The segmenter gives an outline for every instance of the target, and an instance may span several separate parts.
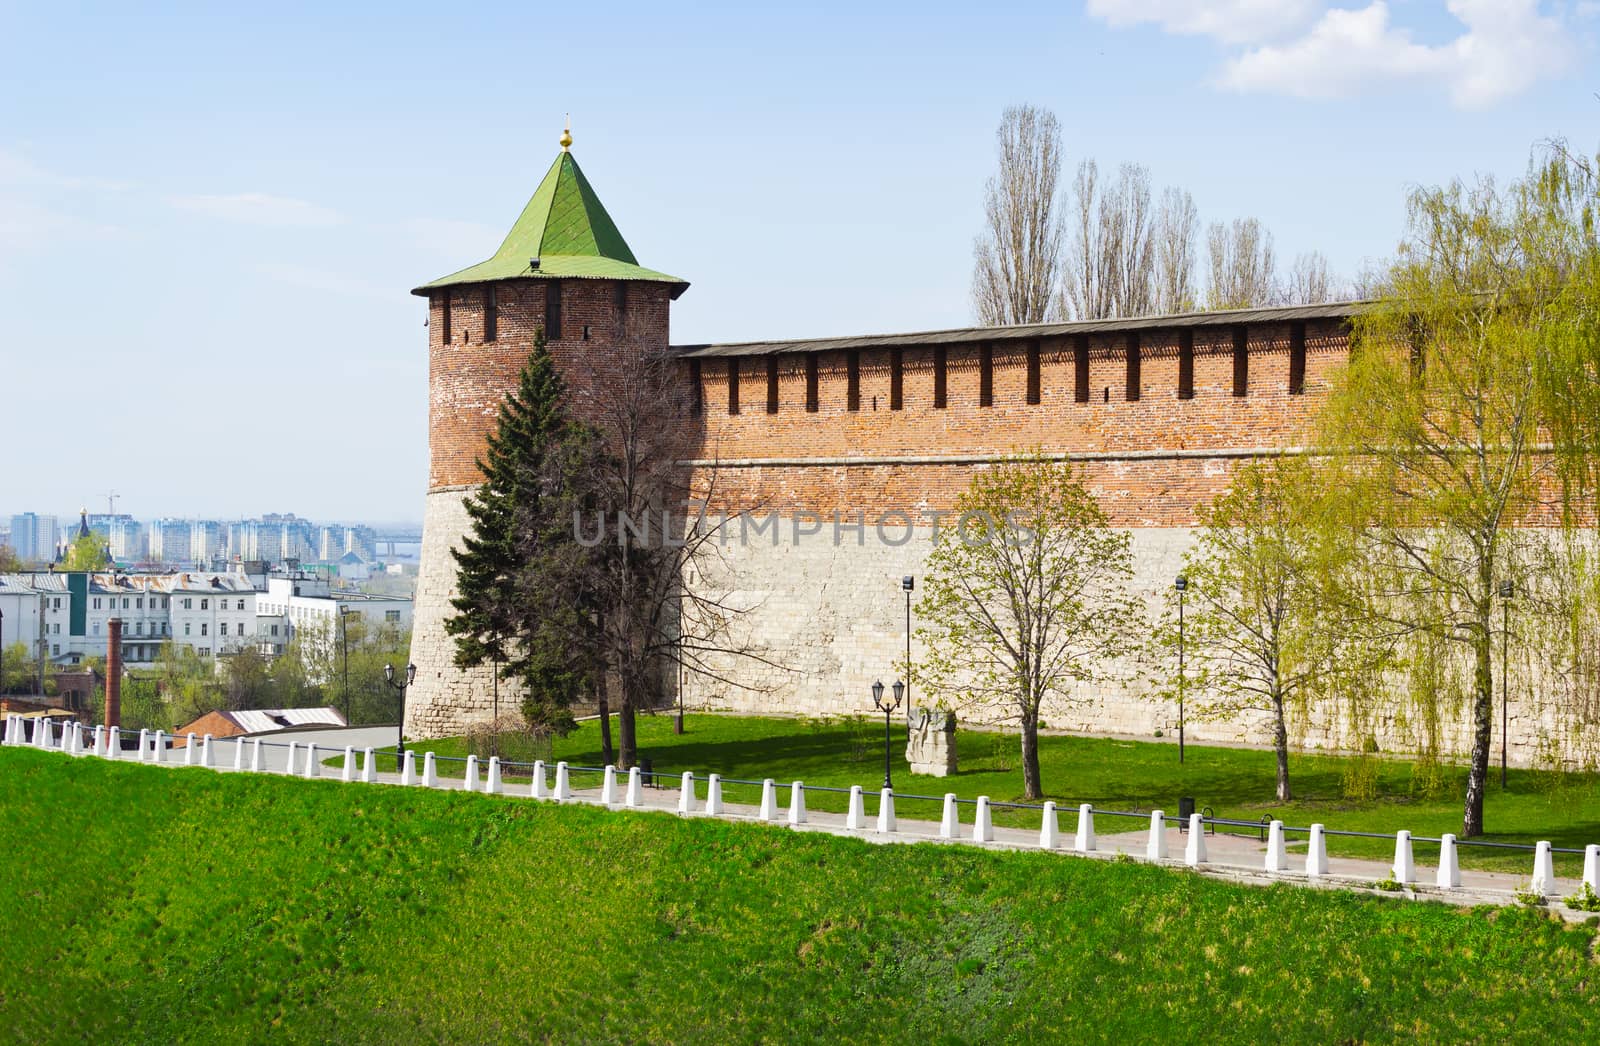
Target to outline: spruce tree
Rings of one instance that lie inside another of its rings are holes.
[[[455,612],[446,622],[446,631],[456,639],[455,664],[466,669],[492,662],[503,675],[521,678],[532,691],[549,680],[548,666],[529,663],[530,656],[541,663],[549,645],[539,640],[539,615],[527,602],[528,588],[516,582],[525,569],[528,549],[525,537],[532,520],[535,530],[549,530],[537,524],[551,460],[573,429],[565,412],[565,388],[540,330],[536,334],[533,349],[520,374],[517,387],[502,403],[494,431],[487,436],[486,454],[477,461],[485,482],[465,503],[472,526],[455,552],[458,594],[452,601]]]

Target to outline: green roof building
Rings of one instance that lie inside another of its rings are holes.
[[[570,130],[562,135],[562,149],[493,257],[414,289],[413,294],[423,295],[447,287],[515,279],[591,279],[641,281],[668,284],[674,300],[689,286],[685,280],[641,266],[570,152]]]

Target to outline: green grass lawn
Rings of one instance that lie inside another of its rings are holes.
[[[1419,782],[1412,762],[1379,760],[1379,799],[1362,805],[1344,800],[1341,778],[1347,758],[1299,753],[1291,758],[1291,783],[1297,798],[1287,805],[1274,801],[1275,763],[1271,752],[1190,745],[1180,766],[1175,744],[1053,736],[1041,739],[1041,771],[1047,797],[1059,803],[1063,830],[1071,831],[1081,802],[1110,810],[1177,812],[1179,796],[1190,795],[1220,817],[1256,821],[1269,814],[1294,827],[1320,822],[1331,828],[1388,833],[1403,829],[1426,838],[1460,830],[1466,768],[1445,766],[1443,784],[1430,795]],[[858,784],[872,794],[882,785],[882,719],[853,722],[690,714],[683,736],[674,735],[669,715],[639,718],[641,756],[652,759],[655,770],[676,779],[685,769],[735,778],[845,787]],[[1487,840],[1532,844],[1540,839],[1575,849],[1600,841],[1600,774],[1549,775],[1512,770],[1507,791],[1500,790],[1497,772],[1486,803]],[[958,731],[959,774],[948,778],[912,777],[904,760],[904,725],[896,723],[893,756],[896,790],[941,797],[947,790],[966,798],[1021,799],[1022,785],[1016,735]],[[552,758],[576,765],[600,766],[599,722],[588,721],[574,735],[555,741]],[[1462,847],[1464,867],[1532,872],[1531,854]],[[1393,841],[1329,837],[1330,852],[1350,856],[1393,858]],[[896,813],[904,817],[938,820],[939,804],[897,798]],[[462,739],[442,739],[413,746],[451,757],[465,754]],[[1148,827],[1131,819],[1096,816],[1099,834]],[[995,811],[997,824],[1038,825],[1037,811]],[[815,792],[806,798],[811,808],[843,811],[846,797]],[[724,797],[733,802],[758,802],[759,789],[729,785]],[[1557,856],[1558,875],[1581,875],[1581,855]],[[1434,862],[1438,846],[1415,845],[1418,862]],[[462,763],[440,761],[440,774],[461,776]],[[574,774],[574,786],[597,783],[598,776]],[[1303,852],[1304,836],[1290,836],[1291,852]]]
[[[907,1041],[1509,1042],[1584,1042],[1600,1034],[1595,924],[1572,925],[1520,908],[1473,910],[1285,886],[1245,887],[1151,866],[935,845],[891,846],[762,826],[441,792],[106,762],[12,748],[0,750],[0,802],[7,844],[0,852],[0,1030],[24,1042],[385,1042],[546,1040],[600,1042]]]

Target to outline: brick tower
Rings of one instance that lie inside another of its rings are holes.
[[[670,302],[688,288],[686,281],[641,267],[569,151],[570,131],[562,133],[560,152],[493,258],[414,289],[429,301],[429,424],[430,468],[410,657],[418,671],[407,697],[405,732],[418,738],[455,734],[491,715],[492,680],[489,669],[467,672],[454,667],[454,642],[443,630],[455,591],[456,566],[451,554],[469,525],[464,499],[483,480],[476,463],[505,396],[514,386],[540,328],[577,401],[582,401],[583,383],[608,361],[668,346]],[[515,700],[502,700],[502,713],[514,710]]]

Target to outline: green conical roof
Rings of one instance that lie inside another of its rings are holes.
[[[649,281],[673,284],[674,299],[689,285],[685,280],[641,267],[569,151],[561,151],[496,253],[488,260],[416,288],[413,293],[425,295],[431,290],[447,286],[517,278],[582,278]],[[531,258],[539,258],[538,270],[530,268]]]

